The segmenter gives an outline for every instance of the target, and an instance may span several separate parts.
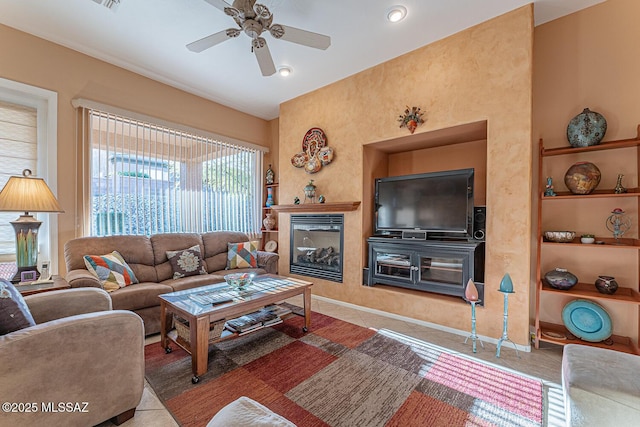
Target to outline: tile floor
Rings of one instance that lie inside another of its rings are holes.
[[[313,297],[312,302],[312,310],[362,326],[378,329],[387,329],[447,348],[455,352],[470,355],[488,362],[540,378],[550,385],[550,402],[548,410],[550,415],[549,426],[562,425],[563,409],[561,402],[561,367],[562,347],[550,344],[528,352],[519,351],[519,358],[513,348],[502,346],[500,358],[496,358],[496,345],[484,342],[484,348],[477,344],[477,353],[473,354],[471,342],[464,343],[466,335],[458,335],[413,323],[408,319],[399,319],[378,314],[322,299]],[[177,426],[177,424],[156,396],[152,389],[146,383],[141,403],[138,407],[134,418],[121,425],[125,427],[136,427],[143,426],[164,427]],[[147,337],[147,344],[159,341],[159,335]],[[303,301],[299,298],[295,298],[289,301],[301,306]],[[108,427],[114,425],[108,421],[98,427]]]

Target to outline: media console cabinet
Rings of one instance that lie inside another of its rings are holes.
[[[370,237],[368,241],[369,251],[368,287],[381,284],[447,295],[463,297],[466,285],[469,279],[473,280],[478,290],[482,305],[484,286],[484,265],[485,243],[480,241],[430,240],[417,240],[392,237]]]

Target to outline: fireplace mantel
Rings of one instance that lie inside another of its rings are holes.
[[[357,210],[361,203],[360,201],[353,201],[349,202],[316,203],[280,205],[273,205],[270,207],[273,211],[280,212],[285,212],[302,213],[309,212],[313,213],[318,212],[348,212]]]

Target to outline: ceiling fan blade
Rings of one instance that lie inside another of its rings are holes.
[[[236,37],[240,34],[240,30],[236,29],[227,29],[203,38],[188,44],[186,47],[191,51],[199,53],[218,44],[231,38]]]
[[[204,0],[208,3],[215,7],[224,12],[224,8],[228,8],[232,6],[223,0]]]
[[[274,74],[276,70],[272,57],[265,39],[261,37],[259,37],[252,40],[252,47],[256,57],[261,70],[263,76],[270,76]]]
[[[274,24],[269,29],[269,31],[274,38],[280,39],[310,47],[325,50],[331,45],[331,38],[328,36],[280,24]]]

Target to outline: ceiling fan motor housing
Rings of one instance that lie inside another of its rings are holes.
[[[261,23],[251,19],[247,19],[242,26],[244,31],[249,37],[254,38],[258,37],[263,31],[264,29]]]

